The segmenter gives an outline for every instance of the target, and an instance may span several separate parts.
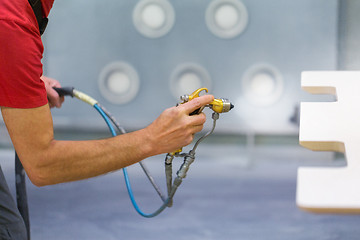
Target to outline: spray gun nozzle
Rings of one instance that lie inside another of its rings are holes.
[[[228,112],[235,107],[234,106],[228,99],[220,98],[222,99],[215,99],[209,104],[211,109],[215,112],[219,113],[223,113]]]

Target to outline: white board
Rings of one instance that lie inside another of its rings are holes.
[[[336,96],[336,101],[332,102],[301,102],[299,141],[301,145],[312,150],[319,151],[329,151],[344,152],[347,163],[346,167],[302,167],[298,169],[297,186],[297,205],[303,209],[316,212],[343,213],[360,213],[360,189],[359,185],[360,181],[360,71],[320,71],[318,72],[303,72],[301,84],[303,89],[308,92],[314,94],[331,94]]]

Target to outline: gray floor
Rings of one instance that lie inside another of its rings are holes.
[[[341,239],[360,239],[360,216],[336,215],[319,215],[301,211],[295,205],[296,183],[296,171],[298,166],[315,165],[331,165],[342,164],[333,160],[333,155],[329,153],[314,153],[296,146],[268,146],[255,148],[250,156],[245,149],[235,145],[227,146],[204,144],[199,147],[196,160],[175,196],[174,205],[155,218],[149,219],[139,216],[132,207],[125,186],[121,171],[93,179],[40,188],[36,188],[29,181],[28,190],[31,219],[32,239],[60,240],[99,239],[107,240],[118,239],[154,239],[192,240],[247,239],[251,240],[264,239],[318,239],[322,240]],[[160,205],[160,200],[137,165],[128,168],[138,203],[145,212],[151,212]],[[12,190],[14,189],[13,162],[13,152],[4,149],[0,154],[1,163]],[[162,188],[164,189],[163,161],[162,157],[149,159],[145,162]]]

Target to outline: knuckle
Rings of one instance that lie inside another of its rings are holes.
[[[191,134],[190,134],[185,141],[186,146],[187,145],[191,144],[194,138],[195,137]]]
[[[177,109],[175,108],[169,108],[164,111],[165,115],[169,116],[169,117],[173,118],[177,117],[178,113]]]
[[[191,128],[187,128],[183,131],[184,133],[184,138],[187,139],[192,138],[193,132]]]
[[[196,118],[193,119],[193,123],[192,124],[196,126],[197,125],[203,125],[206,121],[206,115],[204,113],[202,113],[198,115],[197,114]]]
[[[171,114],[169,113],[173,112],[173,108],[168,108],[164,110],[164,113]]]
[[[193,106],[193,107],[198,108],[202,106],[202,104],[200,100],[201,99],[196,98],[192,100]]]
[[[202,123],[205,123],[206,121],[206,115],[203,113],[202,113],[199,115]]]

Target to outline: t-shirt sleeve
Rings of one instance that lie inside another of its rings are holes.
[[[41,61],[43,52],[43,47],[40,35],[31,27],[16,21],[6,19],[2,20],[0,18],[0,106],[19,108],[30,108],[39,107],[47,104],[47,98],[44,84],[40,78],[42,74],[42,65]]]

